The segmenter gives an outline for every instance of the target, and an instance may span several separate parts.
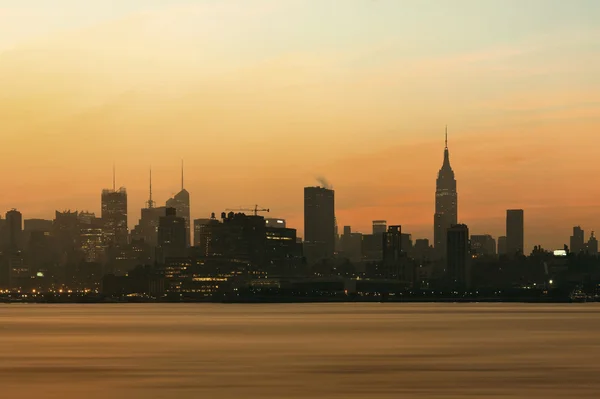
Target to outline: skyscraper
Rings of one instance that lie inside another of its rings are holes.
[[[387,222],[384,220],[374,220],[372,223],[372,234],[375,235],[381,235],[387,232]]]
[[[590,255],[597,256],[598,254],[598,241],[595,236],[593,230],[587,243],[587,253]]]
[[[7,239],[8,249],[12,251],[16,251],[21,249],[22,239],[22,214],[18,211],[16,209],[12,209],[6,213]]]
[[[446,248],[447,242],[446,238],[448,229],[453,225],[457,224],[457,186],[454,173],[450,164],[447,137],[447,128],[443,164],[438,174],[436,185],[436,194],[434,224],[434,247],[437,257],[442,258],[446,256]]]
[[[157,258],[160,262],[164,262],[167,257],[185,257],[187,244],[186,241],[186,231],[184,218],[177,216],[176,208],[166,208],[166,215],[161,217],[160,218],[158,230],[158,239]]]
[[[505,236],[501,236],[499,237],[498,238],[498,255],[501,256],[507,255],[507,237]]]
[[[334,256],[335,248],[335,211],[334,190],[322,187],[304,187],[304,245],[305,255],[309,263],[324,259],[329,259]]]
[[[513,257],[519,254],[524,254],[524,211],[521,209],[513,209],[511,210],[507,210],[506,225],[506,230],[507,254],[509,257]]]
[[[585,247],[584,238],[584,233],[583,229],[579,226],[574,226],[573,229],[573,234],[570,238],[570,252],[575,254],[579,254],[579,253],[584,251]]]
[[[469,231],[467,226],[462,224],[452,226],[448,231],[447,238],[447,273],[452,286],[458,289],[469,289],[471,280],[469,237]]]
[[[471,235],[471,251],[473,255],[480,256],[489,256],[496,255],[496,241],[491,235],[487,234],[488,235]]]
[[[185,220],[186,234],[186,246],[190,246],[191,241],[190,230],[190,195],[188,191],[184,188],[184,174],[183,163],[182,161],[181,170],[181,191],[174,195],[174,197],[166,201],[166,207],[176,209],[177,216],[182,218]]]
[[[101,196],[102,208],[101,216],[105,237],[105,242],[109,245],[115,246],[126,245],[128,241],[127,208],[127,193],[125,187],[118,190],[114,189],[104,189]]]

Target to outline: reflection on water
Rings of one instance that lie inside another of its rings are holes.
[[[174,304],[130,305],[0,305],[0,397],[45,398],[459,398],[600,398],[600,306],[596,305],[407,304],[215,305]]]

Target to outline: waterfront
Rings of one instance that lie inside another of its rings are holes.
[[[0,383],[4,397],[72,398],[300,398],[489,398],[596,398],[600,389],[600,338],[600,306],[596,304],[367,304],[342,303],[338,304],[280,304],[256,305],[178,304],[41,305],[25,304],[0,305]]]

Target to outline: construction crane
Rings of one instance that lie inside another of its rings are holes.
[[[246,208],[230,209],[226,209],[226,211],[232,211],[249,212],[253,212],[254,216],[257,216],[259,212],[270,212],[270,209],[265,209],[259,208],[259,205],[255,205],[255,207],[253,208]]]

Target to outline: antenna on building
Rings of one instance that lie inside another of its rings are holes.
[[[116,191],[116,171],[115,162],[113,162],[113,191]]]
[[[152,198],[152,170],[150,166],[149,177],[149,193],[148,208],[153,208],[154,206],[154,202]]]
[[[181,189],[183,192],[184,186],[184,162],[182,158],[181,163]]]
[[[448,146],[448,137],[447,126],[446,124],[445,131],[445,147],[447,150]]]

